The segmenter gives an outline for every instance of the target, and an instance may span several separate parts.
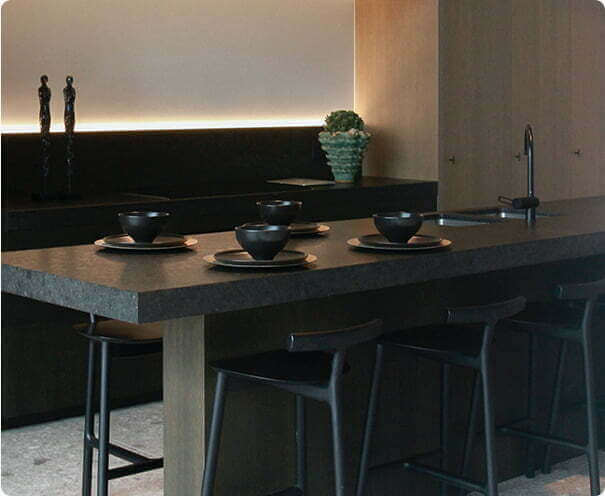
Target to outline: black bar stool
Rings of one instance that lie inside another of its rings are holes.
[[[389,334],[380,339],[378,344],[364,436],[357,489],[357,496],[363,496],[369,470],[401,465],[407,469],[429,475],[441,481],[441,495],[447,494],[447,485],[452,485],[468,491],[478,491],[489,496],[498,496],[494,439],[495,431],[492,392],[492,375],[490,357],[494,328],[499,320],[519,313],[525,306],[525,298],[519,297],[508,301],[481,306],[457,308],[447,310],[446,324],[410,329]],[[369,459],[372,433],[375,421],[384,347],[408,351],[441,363],[441,465],[439,469],[415,462],[422,454],[405,460],[399,460],[376,466],[369,467]],[[475,370],[471,413],[460,474],[464,474],[470,461],[473,426],[477,415],[480,383],[482,385],[485,433],[487,480],[485,485],[446,471],[448,449],[449,377],[451,365],[469,367]]]
[[[109,480],[163,467],[163,458],[150,458],[120,446],[110,443],[110,369],[112,358],[131,357],[162,352],[162,329],[160,323],[136,325],[114,320],[110,320],[97,322],[96,317],[91,313],[89,325],[76,326],[89,341],[83,459],[82,496],[90,496],[92,488],[93,449],[98,449],[97,487],[97,496],[107,496]],[[95,359],[98,346],[100,350],[100,378],[99,435],[97,439],[94,430],[94,410],[93,403],[95,388]],[[108,469],[109,453],[131,463],[120,467]]]
[[[309,398],[328,403],[331,411],[336,496],[345,496],[344,463],[344,452],[342,438],[342,376],[345,371],[345,351],[354,345],[373,340],[381,334],[382,323],[379,319],[364,324],[338,330],[289,334],[287,350],[273,351],[215,362],[211,365],[218,373],[203,481],[202,496],[209,496],[213,494],[228,377],[265,384],[294,393],[296,397],[296,431],[297,477],[296,486],[273,494],[273,496],[304,496],[306,483],[305,415],[304,398]]]
[[[551,473],[551,449],[553,445],[576,449],[586,454],[588,459],[591,489],[591,496],[599,496],[600,490],[598,452],[598,423],[592,347],[593,329],[593,315],[597,305],[599,296],[605,294],[605,279],[597,281],[577,284],[559,285],[556,289],[556,300],[552,302],[530,304],[524,312],[502,322],[502,326],[514,330],[530,333],[530,353],[528,407],[532,430],[523,430],[509,425],[500,427],[499,432],[528,439],[526,475],[531,478],[534,474],[534,441],[546,445],[542,465],[542,472]],[[581,346],[583,356],[588,434],[588,440],[586,446],[554,436],[561,408],[561,391],[564,375],[564,368],[569,343],[575,343]],[[534,358],[537,334],[559,340],[558,360],[552,396],[549,422],[545,434],[535,433],[534,417],[536,411],[534,377]]]

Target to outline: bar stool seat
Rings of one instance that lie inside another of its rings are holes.
[[[577,340],[581,339],[582,333],[582,322],[584,314],[584,305],[576,305],[570,302],[555,301],[551,302],[537,302],[529,303],[524,311],[506,320],[506,326],[512,330],[541,334],[562,339],[568,339]]]
[[[91,314],[89,323],[74,326],[77,331],[88,340],[88,363],[84,438],[82,496],[90,496],[92,491],[92,476],[93,450],[98,449],[97,488],[97,496],[108,496],[109,480],[161,468],[163,464],[163,458],[151,458],[132,450],[110,442],[110,376],[112,359],[148,355],[162,352],[163,329],[160,323],[138,325],[115,320],[97,321],[96,316]],[[94,423],[95,409],[93,405],[95,390],[96,360],[98,351],[100,351],[99,424],[99,436],[95,436]],[[114,468],[109,468],[108,461],[110,454],[130,463]]]
[[[590,480],[591,496],[601,495],[600,486],[598,448],[598,408],[594,375],[593,338],[596,322],[601,325],[599,313],[604,312],[602,303],[605,292],[605,279],[588,282],[558,285],[555,292],[555,300],[550,302],[530,304],[526,311],[502,321],[502,328],[517,331],[523,331],[529,333],[528,394],[528,414],[529,428],[521,428],[512,424],[500,426],[498,431],[504,434],[528,439],[526,458],[526,476],[532,478],[535,472],[535,442],[545,445],[541,471],[549,474],[551,470],[551,452],[553,446],[561,446],[581,451],[587,456]],[[584,374],[586,421],[588,435],[585,444],[555,436],[557,426],[562,408],[562,389],[569,344],[581,348]],[[558,342],[558,355],[548,422],[545,431],[537,429],[536,421],[538,409],[535,384],[536,368],[534,357],[537,335],[548,337],[553,341]]]
[[[213,496],[219,449],[228,383],[233,379],[262,383],[293,393],[296,399],[296,482],[294,486],[271,494],[271,496],[305,496],[306,487],[305,398],[327,403],[330,409],[334,463],[335,496],[345,496],[345,451],[342,438],[343,418],[342,378],[346,368],[346,351],[353,346],[372,341],[377,347],[376,340],[382,333],[382,322],[378,319],[348,328],[325,331],[294,333],[289,335],[287,349],[267,352],[216,361],[210,365],[217,371],[217,379],[206,459],[203,473],[202,496]]]
[[[90,324],[81,324],[74,326],[87,338],[102,341],[117,342],[124,344],[132,343],[134,346],[146,341],[146,343],[155,342],[162,343],[163,329],[161,323],[133,324],[116,320],[104,320],[96,323],[94,334],[85,333]]]
[[[491,352],[494,330],[498,321],[517,314],[524,309],[526,301],[522,296],[510,300],[484,305],[448,309],[445,322],[429,326],[399,331],[379,338],[369,401],[361,455],[356,496],[365,496],[367,479],[370,471],[399,466],[438,479],[441,483],[440,496],[448,495],[448,486],[456,486],[462,491],[472,492],[476,491],[489,496],[498,496],[495,444],[494,404],[492,396],[492,375]],[[370,450],[378,403],[378,394],[383,363],[383,348],[403,350],[440,363],[441,373],[440,397],[441,401],[439,467],[429,466],[418,461],[425,453],[407,458],[370,466]],[[473,391],[461,466],[457,474],[450,471],[448,466],[450,405],[450,371],[452,364],[474,369]],[[483,398],[486,479],[483,483],[466,477],[471,457],[476,419],[478,415],[480,393]]]
[[[250,380],[271,383],[302,384],[313,384],[318,385],[329,382],[332,370],[333,355],[323,352],[302,352],[293,354],[285,350],[276,350],[268,352],[216,361],[211,364],[212,368],[231,376],[243,378]],[[344,372],[349,368],[345,365]]]
[[[386,345],[410,350],[427,358],[459,364],[467,364],[469,359],[477,358],[481,352],[483,341],[484,329],[482,325],[468,325],[463,326],[449,325],[440,325],[421,327],[400,331],[386,335],[379,341]]]
[[[142,356],[148,354],[161,353],[163,349],[163,332],[161,323],[135,324],[114,320],[104,320],[96,323],[94,330],[91,334],[87,324],[82,324],[74,326],[82,336],[93,342],[101,344],[105,341],[108,345],[110,356],[114,358]]]

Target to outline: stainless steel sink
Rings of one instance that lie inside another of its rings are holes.
[[[483,217],[476,217],[471,215],[467,215],[452,213],[432,213],[428,214],[424,214],[424,223],[431,223],[438,226],[457,227],[464,227],[498,223],[502,222],[501,220],[487,216]]]
[[[525,220],[525,210],[518,210],[502,207],[496,207],[492,208],[488,208],[473,210],[466,210],[457,213],[463,215],[479,216],[484,217],[504,219],[518,219]],[[560,215],[561,214],[542,212],[536,212],[536,218],[546,218]]]

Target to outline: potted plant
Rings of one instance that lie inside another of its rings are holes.
[[[331,168],[336,182],[353,183],[361,177],[361,165],[364,153],[370,139],[371,135],[364,130],[364,123],[360,116],[352,111],[339,110],[331,113],[326,117],[324,131],[319,133],[319,141],[327,156],[328,164]]]

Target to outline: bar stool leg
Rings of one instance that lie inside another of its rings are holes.
[[[207,455],[205,462],[202,490],[202,496],[211,496],[213,493],[217,462],[217,458],[223,419],[227,380],[226,374],[222,372],[218,372],[214,401]]]
[[[332,387],[330,402],[331,415],[333,439],[333,447],[335,478],[335,496],[345,496],[344,455],[342,436],[342,410],[340,385],[337,384]]]
[[[535,364],[536,336],[530,333],[529,336],[528,363],[528,394],[527,398],[528,414],[531,429],[535,428],[536,405],[535,384]],[[535,443],[528,439],[526,446],[526,477],[531,479],[535,477]]]
[[[568,346],[568,342],[562,339],[558,353],[556,376],[553,391],[551,409],[551,413],[548,426],[548,436],[552,437],[554,435],[558,419],[560,405],[562,385],[564,374],[564,366],[566,358]],[[542,470],[545,475],[551,472],[551,459],[552,445],[546,444]]]
[[[82,484],[82,496],[90,496],[92,488],[93,443],[92,442],[94,434],[94,410],[93,406],[95,383],[95,356],[96,348],[94,340],[89,340],[88,347],[88,357],[87,376],[84,433]]]
[[[364,433],[358,478],[356,496],[363,496],[367,479],[369,464],[369,458],[371,446],[371,439],[373,432],[378,402],[378,397],[383,361],[383,345],[378,344],[376,348],[376,355],[370,394],[365,428]]]
[[[587,411],[588,435],[587,453],[588,457],[591,489],[591,496],[598,496],[600,492],[599,465],[598,454],[598,433],[596,403],[596,396],[594,380],[592,346],[592,331],[590,323],[590,319],[586,319],[583,328],[583,337],[582,342],[586,391]],[[588,302],[589,305],[593,302]]]
[[[109,448],[110,413],[109,396],[110,356],[109,343],[105,341],[101,343],[101,367],[100,390],[99,434],[99,452],[97,482],[97,496],[108,496],[108,470]]]
[[[484,354],[481,358],[481,370],[483,393],[484,409],[486,464],[487,477],[486,492],[487,496],[498,496],[497,477],[497,470],[495,458],[495,430],[493,406],[491,373],[487,357]]]
[[[296,438],[297,460],[297,486],[304,496],[306,490],[306,450],[305,427],[305,410],[304,397],[300,395],[296,395]]]
[[[446,470],[447,466],[449,446],[449,431],[448,427],[449,421],[449,383],[451,364],[441,364],[441,392],[440,390],[441,402],[440,431],[441,457],[440,466],[442,470]],[[440,492],[441,496],[447,496],[448,486],[445,482],[441,481],[440,484]]]
[[[463,459],[460,471],[460,476],[465,477],[467,473],[471,458],[474,439],[476,431],[476,424],[477,420],[480,394],[481,394],[479,387],[480,383],[479,372],[475,371],[474,370],[471,404],[469,419],[467,425],[467,430],[465,442]],[[459,489],[459,496],[463,496],[467,492],[463,489]]]

